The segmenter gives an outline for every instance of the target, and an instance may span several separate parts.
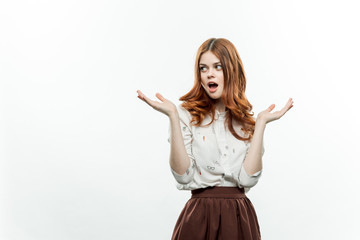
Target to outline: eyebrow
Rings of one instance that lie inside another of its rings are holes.
[[[198,65],[203,65],[208,66],[205,64],[201,63]],[[218,64],[222,62],[218,62],[214,63],[215,64],[213,65]]]

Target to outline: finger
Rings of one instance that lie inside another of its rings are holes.
[[[139,90],[140,96],[142,99],[144,101],[149,105],[152,107],[154,106],[154,101],[153,101],[147,97]]]
[[[293,99],[291,98],[288,100],[288,104],[291,105],[294,103]]]
[[[274,112],[273,114],[277,115],[277,118],[281,118],[292,106],[292,99],[290,98],[283,108],[279,111]]]
[[[139,90],[138,89],[138,93],[141,99],[145,101],[150,100]]]
[[[281,111],[281,116],[283,116],[291,107],[292,109],[292,105],[293,106],[291,102],[289,102],[281,109],[280,113]]]
[[[285,105],[287,106],[285,106],[280,110],[281,116],[282,116],[286,113],[289,108],[289,106]]]
[[[139,91],[137,91],[138,95],[137,97],[142,100],[144,101],[143,97],[142,96],[141,91],[137,90]]]
[[[141,93],[140,92],[138,97],[142,100],[145,101],[145,95]]]
[[[275,107],[275,104],[271,104],[267,109],[270,113]]]
[[[159,100],[160,99],[163,103],[166,99],[159,93],[156,93],[156,98],[157,96]]]
[[[291,107],[293,103],[292,98],[290,98],[283,108],[282,110],[286,110],[286,111]]]
[[[137,90],[138,96],[139,98],[143,100],[143,93],[139,90]]]
[[[291,98],[290,98],[285,105],[286,106],[288,106],[292,104],[292,102]]]

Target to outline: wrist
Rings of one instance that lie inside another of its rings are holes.
[[[177,111],[173,111],[175,112],[172,112],[168,115],[170,119],[175,119],[179,118],[178,112]]]
[[[265,127],[266,125],[266,121],[260,118],[256,120],[255,125],[256,126],[261,126]]]

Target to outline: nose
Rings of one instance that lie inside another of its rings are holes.
[[[209,68],[207,75],[209,79],[210,78],[214,76],[213,73],[213,68]]]

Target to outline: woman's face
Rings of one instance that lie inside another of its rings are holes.
[[[206,51],[208,52],[203,53],[200,59],[199,68],[200,69],[201,83],[202,86],[205,90],[209,97],[213,99],[220,99],[221,97],[224,86],[224,79],[222,66],[219,59],[212,53],[210,51]],[[212,82],[216,84],[210,85],[210,84]]]

